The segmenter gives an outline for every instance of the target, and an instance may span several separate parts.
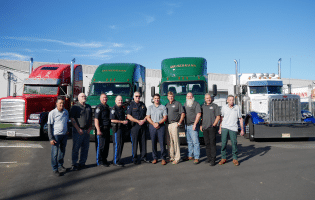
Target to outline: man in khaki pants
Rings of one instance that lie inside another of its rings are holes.
[[[168,114],[168,121],[169,125],[168,126],[168,130],[170,137],[170,161],[173,161],[172,164],[178,164],[180,160],[180,150],[178,132],[178,127],[183,124],[182,123],[184,119],[185,115],[184,110],[181,103],[175,100],[174,101],[174,96],[173,92],[168,92],[168,98],[169,102],[166,106]]]

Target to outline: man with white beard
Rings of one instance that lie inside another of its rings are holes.
[[[199,132],[199,122],[201,115],[201,108],[199,103],[195,101],[193,94],[189,92],[186,97],[186,101],[184,105],[184,107],[186,114],[186,134],[188,146],[188,154],[185,160],[194,160],[194,164],[199,164],[200,153]]]

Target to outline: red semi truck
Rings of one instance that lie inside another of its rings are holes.
[[[40,66],[33,71],[33,61],[31,58],[30,65],[30,73],[29,78],[26,78],[23,83],[24,87],[22,96],[11,96],[0,99],[0,136],[17,137],[40,137],[47,138],[47,121],[48,113],[55,108],[56,100],[58,96],[64,96],[65,100],[65,108],[69,110],[73,101],[83,89],[83,82],[82,65],[74,65],[75,59],[72,60],[71,64],[48,64]]]

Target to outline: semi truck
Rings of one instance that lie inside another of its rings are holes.
[[[123,105],[126,110],[127,108],[133,98],[134,91],[139,91],[141,94],[141,101],[145,103],[145,67],[139,64],[133,63],[107,63],[98,66],[93,76],[89,87],[89,91],[87,99],[87,104],[91,105],[94,115],[94,110],[97,105],[100,104],[100,96],[103,92],[107,95],[108,99],[107,104],[112,108],[115,104],[115,100],[116,96],[121,95],[123,99]],[[92,130],[90,134],[95,136],[95,130]],[[90,137],[92,141],[96,137]]]
[[[56,107],[56,101],[58,96],[64,96],[65,100],[65,108],[69,110],[74,98],[77,98],[78,94],[82,91],[83,83],[82,66],[75,64],[75,59],[71,60],[71,64],[49,64],[43,65],[33,70],[33,59],[31,59],[30,64],[29,77],[23,81],[23,92],[22,96],[10,96],[0,99],[0,136],[15,137],[37,137],[48,138],[47,121],[48,113]]]
[[[157,86],[159,87],[160,101],[162,105],[165,105],[169,102],[167,98],[167,93],[170,91],[174,93],[174,99],[179,102],[184,106],[186,100],[186,96],[188,92],[192,92],[196,101],[202,106],[204,103],[204,96],[208,91],[207,61],[203,58],[199,57],[181,57],[177,58],[171,58],[162,60],[161,69],[162,76],[160,84]],[[185,127],[179,127],[180,144],[186,144],[186,138]],[[213,85],[213,96],[216,96],[217,92],[217,89],[216,85]],[[151,87],[151,96],[155,95],[155,87]],[[200,130],[199,135],[202,143],[203,134]]]
[[[291,85],[288,85],[289,89],[288,95],[283,93],[283,82],[281,79],[281,69],[279,63],[279,71],[278,75],[271,73],[264,73],[242,74],[240,76],[236,73],[236,102],[242,107],[242,114],[245,120],[245,132],[244,137],[252,141],[259,138],[306,138],[315,136],[315,118],[311,113],[301,110],[300,96],[292,94],[290,91]],[[237,73],[237,62],[235,59],[236,67],[236,71]]]

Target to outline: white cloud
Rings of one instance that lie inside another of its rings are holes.
[[[5,52],[7,53],[0,53],[0,57],[3,59],[14,60],[22,60],[24,61],[29,59],[30,57],[31,56],[27,56],[15,53],[9,52]]]
[[[117,29],[117,26],[115,25],[110,25],[109,28],[111,29],[115,29],[113,30]]]
[[[146,23],[149,24],[155,21],[155,18],[152,16],[145,16]]]
[[[5,37],[6,39],[10,39],[24,41],[41,42],[45,42],[56,43],[68,46],[76,47],[87,48],[96,48],[103,47],[102,43],[98,42],[92,42],[88,43],[84,42],[79,43],[73,42],[66,42],[58,40],[48,39],[33,38],[21,37]]]
[[[125,45],[121,43],[113,43],[112,46],[115,47],[123,47]]]
[[[174,14],[174,9],[177,8],[181,7],[181,3],[177,3],[165,2],[164,4],[165,6],[167,15],[171,15]]]

